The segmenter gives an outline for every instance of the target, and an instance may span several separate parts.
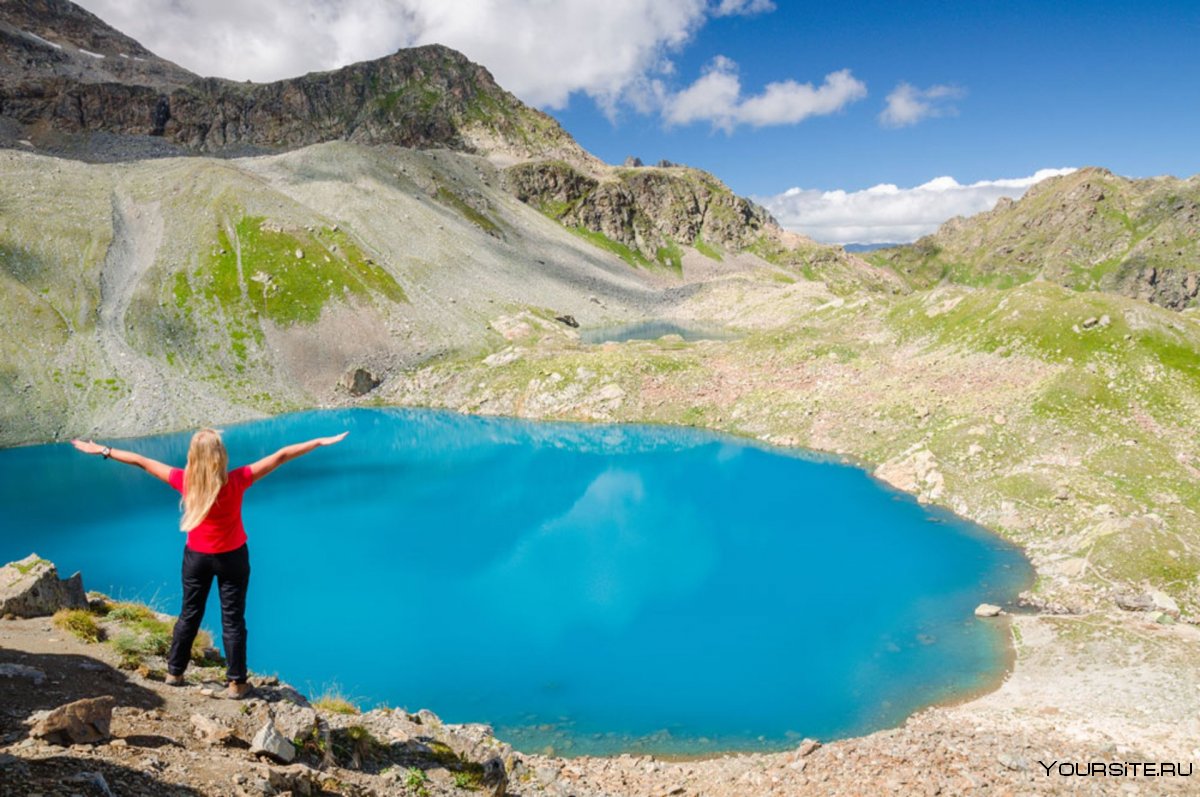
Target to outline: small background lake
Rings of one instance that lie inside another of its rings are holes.
[[[803,736],[832,739],[892,725],[919,707],[982,687],[1004,671],[1005,626],[971,615],[978,602],[1006,603],[1029,579],[1032,571],[1017,550],[972,524],[886,488],[861,470],[704,432],[657,427],[544,424],[431,411],[347,410],[301,413],[226,429],[233,466],[251,461],[287,443],[350,429],[348,440],[288,464],[247,491],[244,510],[253,570],[248,606],[250,666],[316,694],[332,686],[364,704],[430,708],[448,721],[487,721],[518,748],[571,754],[634,751],[683,754],[788,747]],[[0,562],[35,552],[56,562],[63,575],[82,569],[86,587],[178,611],[181,549],[176,493],[135,468],[81,455],[63,444],[0,450]],[[182,467],[188,434],[119,443]],[[214,591],[205,626],[220,631]]]
[[[720,328],[691,325],[684,326],[671,321],[661,320],[649,320],[613,326],[580,329],[580,342],[593,345],[608,342],[622,342],[636,340],[656,340],[667,335],[677,335],[686,341],[713,340],[731,340],[737,338],[737,334]]]

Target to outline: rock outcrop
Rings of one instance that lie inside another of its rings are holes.
[[[80,573],[76,573],[67,579],[60,579],[54,564],[33,554],[19,561],[10,563],[0,569],[0,616],[11,615],[19,617],[48,616],[63,608],[86,608],[88,604]]]
[[[626,168],[614,170],[612,176],[597,180],[563,161],[540,161],[512,166],[505,172],[507,188],[518,198],[571,227],[583,227],[653,259],[660,248],[700,242],[737,251],[751,246],[767,229],[778,229],[775,221],[765,209],[747,199],[737,196],[714,176],[699,170],[680,166]]]

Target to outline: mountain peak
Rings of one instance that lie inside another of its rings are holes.
[[[596,164],[552,118],[524,104],[497,84],[489,71],[448,46],[433,44],[406,49],[376,59],[266,84],[201,77],[162,58],[68,0],[4,0],[0,12],[0,145],[14,146],[23,140],[52,153],[91,161],[200,153],[233,155],[285,150],[333,140],[424,148],[445,148],[517,159],[554,156],[591,169]]]

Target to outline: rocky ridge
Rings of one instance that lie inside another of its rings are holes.
[[[67,0],[7,0],[0,8],[0,115],[6,123],[0,138],[11,147],[21,140],[48,151],[93,161],[158,154],[275,152],[335,140],[503,154],[510,157],[555,154],[585,165],[595,162],[551,118],[527,106],[497,85],[488,71],[449,48],[434,45],[401,50],[389,56],[330,71],[264,84],[199,77],[161,58]]]
[[[946,222],[937,232],[910,245],[869,253],[867,260],[900,273],[913,287],[924,288],[942,282],[1003,287],[1041,278],[1079,290],[1107,290],[1175,309],[1196,306],[1200,290],[1200,175],[1184,180],[1168,177],[1137,180],[1121,177],[1101,168],[1086,168],[1064,176],[1047,179],[1032,187],[1019,201],[1001,200],[993,210],[966,219],[959,217]]]

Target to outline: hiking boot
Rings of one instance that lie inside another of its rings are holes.
[[[254,691],[252,686],[247,683],[230,682],[226,690],[225,695],[228,699],[241,700],[251,695]]]

